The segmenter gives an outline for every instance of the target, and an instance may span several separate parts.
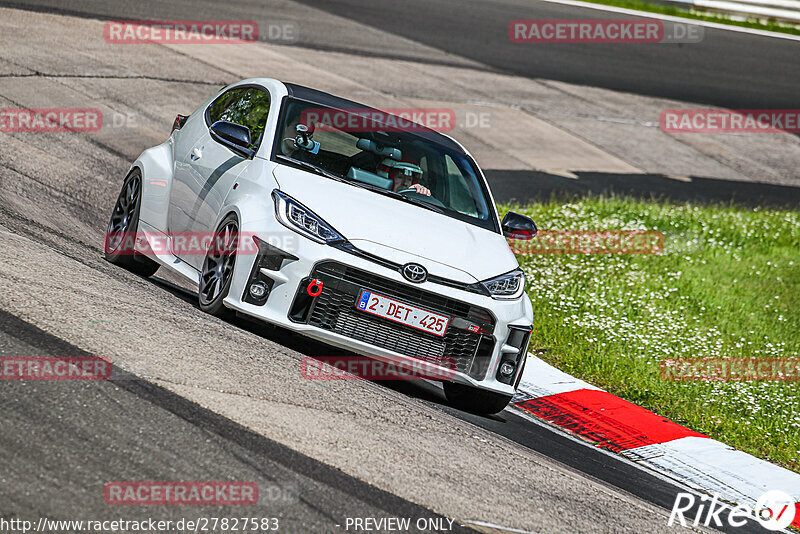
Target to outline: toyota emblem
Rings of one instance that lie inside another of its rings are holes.
[[[428,274],[427,270],[422,266],[418,264],[414,263],[409,263],[404,265],[402,269],[402,273],[405,278],[411,282],[416,283],[420,283],[424,282],[427,278]]]

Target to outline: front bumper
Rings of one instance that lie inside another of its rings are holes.
[[[335,247],[324,245],[297,236],[292,239],[280,239],[277,247],[263,246],[260,256],[242,256],[236,263],[234,280],[224,305],[240,312],[289,329],[346,350],[387,361],[405,361],[410,357],[425,361],[429,367],[440,367],[444,376],[452,376],[453,381],[513,396],[521,374],[533,318],[532,306],[526,295],[514,301],[503,301],[469,291],[429,281],[419,284],[408,283],[397,270]],[[370,315],[356,309],[356,299],[363,288],[450,317],[450,323],[443,338]],[[270,293],[263,302],[248,296],[248,285],[255,279],[266,283]],[[322,292],[312,298],[306,290],[310,280],[322,281]],[[510,377],[497,372],[503,361],[513,362],[514,372]],[[424,264],[426,260],[409,255],[407,260]]]

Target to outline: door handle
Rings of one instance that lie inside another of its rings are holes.
[[[202,157],[202,153],[201,149],[197,148],[194,148],[191,153],[190,157],[192,161],[196,161],[198,160]]]

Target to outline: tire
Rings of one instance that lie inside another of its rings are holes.
[[[137,167],[127,175],[124,181],[119,195],[112,212],[104,239],[104,256],[106,260],[113,264],[121,266],[134,273],[146,277],[153,275],[159,269],[159,264],[137,252],[135,248],[135,238],[138,227],[141,204],[141,195],[142,185],[141,172]]]
[[[199,307],[205,312],[218,317],[223,317],[229,314],[223,303],[224,298],[228,295],[233,277],[239,233],[238,220],[234,214],[230,214],[221,222],[214,235],[211,246],[207,252],[202,267],[198,289],[198,295]]]
[[[511,396],[496,393],[453,382],[444,382],[443,384],[445,395],[448,401],[452,406],[462,410],[478,414],[487,415],[497,413],[501,411],[508,405],[512,398]]]

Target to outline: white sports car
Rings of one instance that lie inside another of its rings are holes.
[[[223,89],[189,116],[177,115],[169,140],[143,152],[133,164],[112,213],[104,245],[107,260],[147,277],[162,266],[198,285],[200,309],[218,316],[231,309],[358,354],[387,362],[420,361],[442,370],[444,392],[452,405],[475,412],[496,413],[511,400],[522,373],[533,320],[532,306],[524,290],[525,278],[505,238],[530,239],[537,229],[529,218],[511,212],[500,222],[486,179],[470,154],[453,138],[413,123],[403,128],[401,118],[317,90],[272,79],[246,79]]]

